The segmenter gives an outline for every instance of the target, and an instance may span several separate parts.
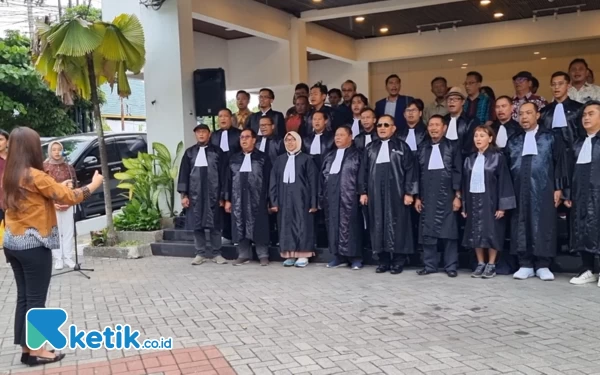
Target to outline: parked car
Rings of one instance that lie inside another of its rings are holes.
[[[106,133],[105,138],[110,176],[108,176],[111,192],[112,207],[117,210],[127,203],[126,191],[117,188],[119,181],[114,178],[114,174],[124,170],[122,160],[126,158],[136,158],[139,152],[148,152],[146,133]],[[66,158],[74,168],[79,187],[90,184],[95,171],[101,169],[98,139],[95,133],[85,133],[51,139],[59,142],[63,145]],[[76,213],[76,220],[82,220],[92,215],[105,214],[105,198],[103,189],[99,189],[87,200],[82,203]],[[48,155],[48,142],[42,145],[45,159]]]

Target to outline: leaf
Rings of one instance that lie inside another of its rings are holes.
[[[96,49],[102,42],[105,31],[100,28],[90,27],[89,23],[80,19],[74,19],[72,20],[63,22],[58,29],[52,32],[48,36],[48,42],[54,46],[57,55],[63,55],[73,57],[79,57],[87,55]]]
[[[114,174],[114,177],[119,180],[128,180],[133,178],[133,176],[126,172],[120,172]]]
[[[167,147],[163,144],[158,142],[154,142],[152,145],[153,151],[155,151],[158,156],[162,159],[169,162],[170,164],[171,156],[171,155]]]
[[[124,182],[117,185],[117,188],[122,189],[126,189],[133,190],[134,188],[134,184],[126,182]]]

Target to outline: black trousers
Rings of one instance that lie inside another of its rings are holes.
[[[32,249],[15,251],[6,248],[4,249],[7,261],[11,264],[15,278],[17,289],[17,300],[15,313],[14,342],[15,345],[26,346],[25,329],[27,311],[32,308],[41,308],[45,307],[50,280],[52,272],[52,255],[51,250],[43,247],[38,247]]]
[[[518,255],[519,263],[520,267],[527,268],[549,268],[552,261],[552,257],[538,257],[528,253],[519,253]]]
[[[443,239],[438,239],[438,242],[443,246],[444,254],[444,268],[446,272],[457,270],[458,260],[458,245],[457,240]],[[438,243],[434,244],[423,244],[423,262],[426,270],[432,272],[437,272],[438,270],[439,259],[438,254]]]
[[[392,265],[404,266],[406,262],[407,256],[406,254],[394,254],[387,252],[378,253],[379,263],[381,265],[393,266]]]
[[[595,258],[595,254],[586,251],[582,251],[581,253],[582,263],[581,272],[590,271],[595,274],[599,272],[598,267],[596,264]]]

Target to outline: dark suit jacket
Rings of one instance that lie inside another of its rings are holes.
[[[404,117],[404,111],[408,105],[414,98],[410,96],[399,95],[397,99],[395,112],[394,116],[395,122],[396,127],[401,127],[407,125],[406,121]],[[385,114],[385,109],[387,101],[387,98],[384,98],[376,102],[375,111],[378,118]]]
[[[286,133],[285,121],[284,117],[282,113],[274,110],[270,108],[265,115],[271,118],[275,126],[275,134],[280,137],[283,137]],[[250,128],[259,134],[260,119],[263,115],[261,111],[254,113],[250,116],[248,122],[247,120],[246,128]]]

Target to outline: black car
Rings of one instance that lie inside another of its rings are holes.
[[[111,191],[112,209],[119,209],[127,203],[126,191],[118,188],[119,181],[114,178],[114,174],[125,170],[122,161],[126,158],[136,158],[139,152],[148,152],[146,133],[105,133],[105,140],[110,174],[109,179]],[[79,187],[90,184],[95,171],[101,169],[97,135],[93,133],[86,133],[51,139],[62,144],[65,152],[65,156],[75,170]],[[88,199],[82,203],[76,214],[76,220],[81,220],[93,215],[105,215],[105,198],[103,189],[99,189]],[[48,155],[48,143],[42,144],[45,159]]]

